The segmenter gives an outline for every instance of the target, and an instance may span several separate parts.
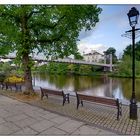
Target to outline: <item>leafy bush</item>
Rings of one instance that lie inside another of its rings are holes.
[[[6,76],[4,73],[0,73],[0,82],[3,82],[5,80]]]
[[[123,61],[119,63],[118,68],[118,72],[114,74],[121,77],[132,77],[132,58],[130,56],[126,56],[121,60]],[[135,73],[138,78],[140,75],[140,61],[135,61]]]
[[[7,77],[4,81],[4,82],[17,83],[24,82],[24,79],[22,77],[18,77],[14,75],[13,76]]]

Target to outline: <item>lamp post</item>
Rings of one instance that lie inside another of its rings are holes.
[[[132,31],[132,95],[130,101],[130,119],[132,119],[136,120],[137,118],[137,106],[136,102],[135,89],[135,29],[136,31],[135,27],[138,22],[139,11],[134,7],[133,6],[127,15],[128,15],[130,25],[132,28],[131,33]]]

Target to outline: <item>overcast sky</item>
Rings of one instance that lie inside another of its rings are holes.
[[[92,30],[87,32],[83,31],[81,32],[79,37],[80,41],[78,44],[79,51],[82,53],[87,53],[91,51],[89,50],[96,50],[102,53],[110,47],[114,47],[116,49],[116,53],[118,57],[122,54],[127,45],[129,45],[132,41],[131,39],[124,37],[120,36],[132,28],[130,27],[127,14],[132,7],[136,7],[140,12],[140,5],[133,5],[129,4],[121,5],[111,4],[113,5],[105,4],[103,5],[99,5],[97,6],[102,8],[102,12],[99,17],[100,20],[99,21],[96,25],[96,27]],[[139,28],[140,28],[140,18],[139,21],[136,27]],[[140,41],[140,37],[136,39],[136,41]]]

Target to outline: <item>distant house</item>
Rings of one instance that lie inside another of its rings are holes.
[[[94,50],[93,49],[90,53],[86,54],[83,55],[85,61],[90,62],[98,62],[96,63],[104,62],[104,55]]]

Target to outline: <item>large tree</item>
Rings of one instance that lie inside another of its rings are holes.
[[[107,63],[110,63],[110,54],[112,54],[112,62],[115,63],[117,62],[116,49],[112,47],[109,48],[104,52],[107,57]]]
[[[22,64],[24,70],[25,88],[25,93],[29,93],[33,92],[32,82],[31,69],[31,57],[34,52],[41,53],[43,52],[47,58],[51,56],[53,58],[68,56],[71,54],[76,54],[78,50],[77,47],[77,40],[79,33],[82,29],[89,30],[96,25],[99,20],[99,15],[101,12],[101,8],[97,7],[97,5],[39,5],[1,5],[0,8],[0,54],[2,55],[7,54],[11,52],[16,52],[16,57]]]
[[[135,48],[136,60],[139,61],[140,61],[140,41],[139,41],[135,44]],[[127,55],[131,57],[132,57],[132,45],[128,45],[125,49],[124,52],[123,57],[127,56]]]

